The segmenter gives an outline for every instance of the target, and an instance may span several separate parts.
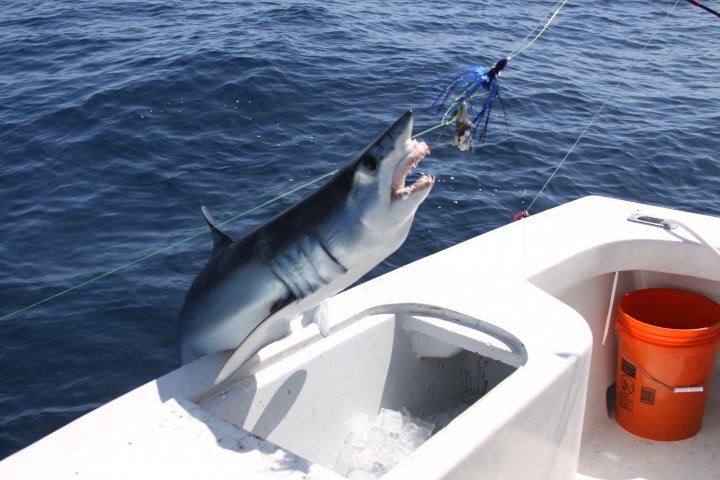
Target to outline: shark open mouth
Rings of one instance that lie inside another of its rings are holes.
[[[424,174],[416,182],[406,187],[405,182],[407,176],[430,151],[427,144],[412,139],[408,141],[411,150],[398,162],[394,172],[391,187],[391,198],[394,200],[408,197],[416,191],[430,188],[434,183],[435,179],[431,175]]]

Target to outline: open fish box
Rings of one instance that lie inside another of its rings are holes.
[[[350,478],[378,478],[418,447],[433,434],[453,424],[451,420],[480,399],[525,363],[527,356],[523,345],[517,338],[495,326],[467,316],[440,308],[414,304],[379,307],[336,326],[331,335],[301,346],[275,362],[263,362],[253,375],[234,377],[198,402],[202,408],[314,463],[322,465]]]

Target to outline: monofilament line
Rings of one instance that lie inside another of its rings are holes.
[[[438,129],[446,127],[450,125],[457,119],[457,114],[450,119],[442,122],[421,132],[416,134],[412,136],[412,140]]]
[[[508,61],[522,52],[531,46],[543,34],[553,21],[557,15],[563,7],[569,0],[562,0],[558,2],[556,9],[555,7],[552,12],[548,20],[544,24],[540,30],[529,42],[525,43],[530,36],[538,27],[533,28],[522,41],[517,49],[507,57]]]
[[[631,61],[625,68],[620,78],[587,125],[586,125],[568,151],[556,167],[540,190],[538,192],[525,210],[527,214],[560,169],[592,125],[593,125],[607,104],[614,96],[617,90],[624,80],[628,72],[635,62]],[[663,19],[647,41],[638,53],[642,54],[653,41],[669,16],[677,5],[680,0],[676,0],[674,4],[668,11]]]
[[[96,282],[104,278],[133,266],[158,255],[169,251],[202,235],[206,234],[208,230],[204,229],[189,236],[160,249],[147,254],[104,273],[59,292],[25,307],[19,309],[0,317],[0,321],[3,321],[60,297],[73,291]],[[339,171],[336,169],[277,196],[241,213],[230,218],[216,225],[220,227],[240,218],[248,215],[316,183],[336,174]]]

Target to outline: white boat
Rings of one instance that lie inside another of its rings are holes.
[[[499,228],[343,292],[327,301],[333,319],[331,334],[325,339],[313,328],[298,329],[288,337],[263,349],[243,370],[215,388],[211,384],[227,354],[207,356],[125,394],[0,462],[0,479],[157,478],[232,478],[343,479],[335,470],[338,455],[359,414],[376,415],[380,408],[415,410],[453,400],[469,402],[468,408],[383,475],[383,479],[636,479],[720,478],[720,373],[716,367],[702,429],[690,439],[673,442],[652,441],[627,432],[612,418],[612,386],[615,382],[617,347],[613,331],[618,300],[627,292],[650,287],[669,287],[690,290],[720,302],[720,255],[694,235],[720,242],[720,219],[601,197],[587,197]],[[690,227],[669,229],[627,220],[637,212]]]

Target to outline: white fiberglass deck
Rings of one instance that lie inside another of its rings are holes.
[[[210,384],[227,355],[208,356],[141,387],[83,417],[0,463],[0,478],[275,478],[344,478],[329,469],[331,436],[342,438],[343,413],[396,404],[398,387],[415,402],[430,398],[414,379],[435,387],[446,381],[436,373],[448,368],[458,375],[469,365],[493,358],[512,364],[492,371],[493,378],[471,406],[382,478],[587,479],[629,480],[633,479],[720,478],[720,373],[716,367],[703,430],[690,440],[668,443],[647,441],[623,431],[607,413],[607,391],[614,381],[616,347],[612,332],[617,301],[625,292],[648,287],[686,288],[720,301],[720,259],[679,228],[673,231],[628,222],[626,217],[639,210],[650,215],[680,219],[719,245],[720,219],[591,196],[497,229],[351,289],[329,300],[333,332],[326,340],[310,327],[262,350],[247,373],[213,389]],[[364,339],[381,346],[391,335],[400,341],[378,349],[369,369],[351,370],[365,386],[344,397],[338,372],[352,372],[341,364],[347,347]],[[397,324],[405,322],[391,307],[429,305],[463,320],[458,330],[443,321],[407,320],[431,339],[397,331]],[[472,320],[492,326],[502,339],[519,339],[521,349],[496,339],[473,339]],[[319,421],[303,423],[304,413],[288,424],[294,410],[304,408]],[[392,378],[406,371],[414,371],[406,388]],[[448,382],[444,388],[462,393],[467,384]],[[327,403],[309,394],[327,388]],[[611,318],[610,334],[603,346],[606,319]],[[382,311],[396,317],[377,317]]]
[[[692,438],[676,442],[661,442],[649,440],[630,434],[624,430],[612,419],[597,424],[596,428],[582,444],[577,479],[581,480],[598,479],[623,479],[674,480],[688,478],[694,478],[706,480],[720,479],[720,362],[716,362],[707,406],[701,431]]]

